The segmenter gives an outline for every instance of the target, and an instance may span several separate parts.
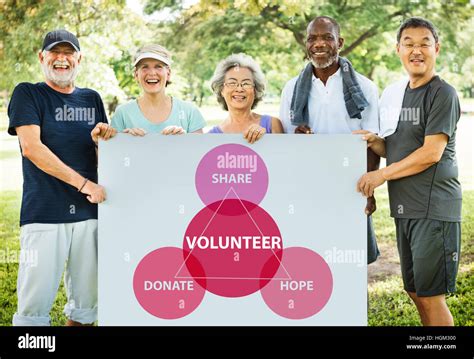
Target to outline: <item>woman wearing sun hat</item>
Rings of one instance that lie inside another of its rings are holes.
[[[191,133],[201,133],[206,122],[197,107],[192,104],[166,94],[166,88],[170,82],[172,60],[170,52],[162,46],[155,44],[143,46],[137,52],[134,59],[134,77],[141,89],[141,94],[138,98],[118,107],[112,118],[111,124],[117,131],[142,136],[148,133],[176,134]]]

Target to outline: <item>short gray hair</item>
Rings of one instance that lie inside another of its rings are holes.
[[[228,110],[228,107],[223,96],[221,94],[224,84],[226,72],[236,67],[243,68],[248,68],[251,72],[253,77],[255,96],[251,109],[254,109],[264,96],[265,86],[265,78],[258,63],[251,57],[242,53],[237,54],[232,54],[220,62],[217,66],[211,81],[211,88],[217,97],[217,101],[221,104],[224,110]]]

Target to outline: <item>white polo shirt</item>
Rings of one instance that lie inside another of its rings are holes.
[[[362,129],[375,133],[379,133],[378,90],[375,84],[367,78],[356,72],[357,79],[363,93],[369,104],[369,106],[362,111],[361,115],[362,119],[350,118],[347,112],[344,99],[341,69],[338,69],[338,71],[329,77],[325,86],[322,81],[312,74],[312,84],[309,96],[308,104],[309,116],[309,125],[315,133],[322,134],[343,134]],[[280,118],[282,122],[285,133],[294,133],[296,126],[291,125],[290,114],[291,102],[296,81],[298,77],[296,77],[287,82],[282,92],[280,112]]]

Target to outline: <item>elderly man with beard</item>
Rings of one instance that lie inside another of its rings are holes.
[[[325,16],[318,16],[308,24],[307,30],[306,45],[307,56],[310,61],[301,73],[286,84],[282,92],[280,116],[284,129],[286,133],[311,134],[350,134],[354,131],[363,130],[378,133],[379,129],[378,106],[378,90],[374,83],[365,77],[353,70],[351,63],[347,59],[339,57],[339,53],[343,46],[344,40],[340,35],[340,28],[338,23],[332,18]],[[368,263],[375,262],[379,253],[373,228],[371,217],[376,208],[375,198],[371,196],[367,200],[365,211],[368,217]],[[379,167],[380,157],[368,148],[368,171],[374,170]]]
[[[116,133],[108,124],[102,101],[98,93],[90,89],[75,87],[74,83],[81,59],[79,41],[71,32],[56,29],[45,36],[39,58],[46,82],[36,83],[20,83],[15,88],[8,108],[9,122],[8,134],[18,136],[21,149],[24,181],[20,220],[20,251],[36,252],[38,260],[34,264],[20,262],[17,284],[18,306],[13,318],[13,326],[50,326],[50,313],[65,266],[64,280],[68,299],[64,311],[68,319],[66,325],[93,324],[97,318],[97,204],[105,200],[105,189],[97,183],[97,170],[96,143],[99,137],[107,139]]]

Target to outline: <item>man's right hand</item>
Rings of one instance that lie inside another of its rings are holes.
[[[367,147],[371,149],[377,155],[382,157],[386,157],[385,148],[385,140],[377,135],[366,130],[356,130],[351,132],[353,133],[351,134],[358,134],[363,135],[362,138],[363,140],[367,141]]]
[[[113,128],[113,127],[106,123],[99,122],[94,128],[91,132],[91,135],[92,139],[97,146],[99,138],[104,139],[102,140],[107,140],[113,137],[117,134],[117,130]]]
[[[313,130],[308,126],[306,125],[301,125],[297,127],[296,128],[294,132],[296,134],[314,134]]]
[[[89,201],[89,202],[94,203],[100,203],[104,201],[105,201],[106,197],[105,189],[104,187],[89,180],[88,180],[84,187],[82,188],[81,193],[86,194]]]

